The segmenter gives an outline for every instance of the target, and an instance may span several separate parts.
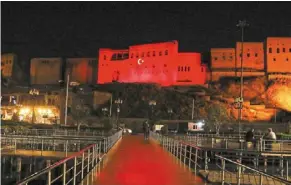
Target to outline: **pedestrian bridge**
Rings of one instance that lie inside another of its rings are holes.
[[[193,185],[212,184],[275,184],[291,184],[289,173],[285,176],[276,176],[242,164],[242,161],[237,154],[238,160],[231,160],[220,155],[210,152],[184,141],[152,133],[149,141],[145,141],[142,135],[122,135],[120,131],[112,136],[104,138],[103,142],[99,142],[91,145],[72,155],[36,173],[17,183],[19,185],[44,184],[79,185]],[[214,155],[209,158],[209,154]]]

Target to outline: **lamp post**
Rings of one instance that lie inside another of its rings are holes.
[[[151,114],[150,119],[154,119],[153,118],[154,107],[156,106],[156,101],[155,100],[151,100],[149,101],[149,105],[151,108]]]
[[[241,66],[240,83],[240,91],[239,108],[238,120],[239,128],[239,137],[241,132],[241,127],[240,123],[242,119],[242,115],[243,99],[243,55],[244,57],[243,53],[244,37],[244,30],[248,25],[246,21],[247,20],[242,20],[244,21],[238,21],[240,22],[236,25],[241,29],[241,54],[240,52]]]
[[[123,100],[119,98],[113,102],[116,104],[117,104],[117,120],[116,118],[117,131],[119,128],[119,120],[120,106],[123,102]]]
[[[172,108],[168,108],[169,119],[171,120],[172,119],[172,115],[173,111]]]
[[[35,104],[36,104],[35,100],[37,95],[39,95],[39,91],[36,89],[31,89],[29,92],[30,95],[32,95],[34,103],[33,101],[32,119],[32,123],[36,122],[35,121]]]

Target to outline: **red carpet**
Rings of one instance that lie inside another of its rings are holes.
[[[155,143],[151,141],[147,142],[143,140],[143,136],[125,136],[110,158],[107,164],[98,176],[95,184],[106,185],[191,185],[195,184],[198,185],[203,184],[202,180],[198,177],[194,177],[187,168],[183,168],[173,157],[166,152],[159,146]]]

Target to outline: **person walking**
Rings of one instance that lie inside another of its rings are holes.
[[[143,124],[144,138],[146,140],[150,139],[149,138],[149,134],[150,130],[148,122],[148,120],[146,120]]]

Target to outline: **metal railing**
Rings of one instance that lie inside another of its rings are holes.
[[[176,157],[179,161],[193,170],[195,175],[199,173],[201,175],[207,180],[212,183],[229,184],[257,184],[262,185],[270,182],[274,182],[270,184],[291,184],[291,181],[288,181],[290,177],[288,166],[290,162],[290,158],[285,161],[286,166],[283,171],[283,160],[279,160],[280,165],[272,163],[270,168],[274,169],[278,168],[279,170],[277,174],[265,173],[269,171],[266,167],[266,163],[270,163],[270,160],[264,158],[264,163],[263,167],[264,171],[259,168],[259,165],[263,162],[259,160],[255,162],[254,168],[242,163],[244,162],[240,152],[236,152],[231,159],[227,158],[221,154],[205,149],[195,145],[194,143],[190,143],[185,141],[179,140],[151,132],[151,137],[160,143],[162,147]]]
[[[101,147],[105,148],[104,149],[104,153],[107,153],[113,146],[122,136],[122,132],[120,131],[109,137],[104,138],[104,142],[100,144],[100,143],[90,145],[78,152],[70,156],[55,163],[40,171],[35,173],[21,181],[16,184],[21,185],[28,185],[33,183],[40,184],[45,184],[49,185],[54,184],[59,184],[66,185],[70,184],[75,185],[81,182],[87,174],[91,171],[96,169],[95,167],[100,165],[105,155],[101,151]]]
[[[270,151],[283,151],[290,152],[291,150],[291,140],[271,140],[259,138],[256,141],[252,142],[246,142],[245,139],[234,136],[226,136],[204,135],[196,134],[198,135],[188,136],[180,136],[182,135],[171,136],[175,139],[181,140],[192,143],[198,146],[206,148],[228,149],[246,150],[259,151],[263,152]]]
[[[63,129],[27,129],[23,130],[19,130],[7,132],[3,132],[3,135],[23,135],[29,136],[27,135],[36,136],[108,136],[108,134],[104,131],[82,131]]]

